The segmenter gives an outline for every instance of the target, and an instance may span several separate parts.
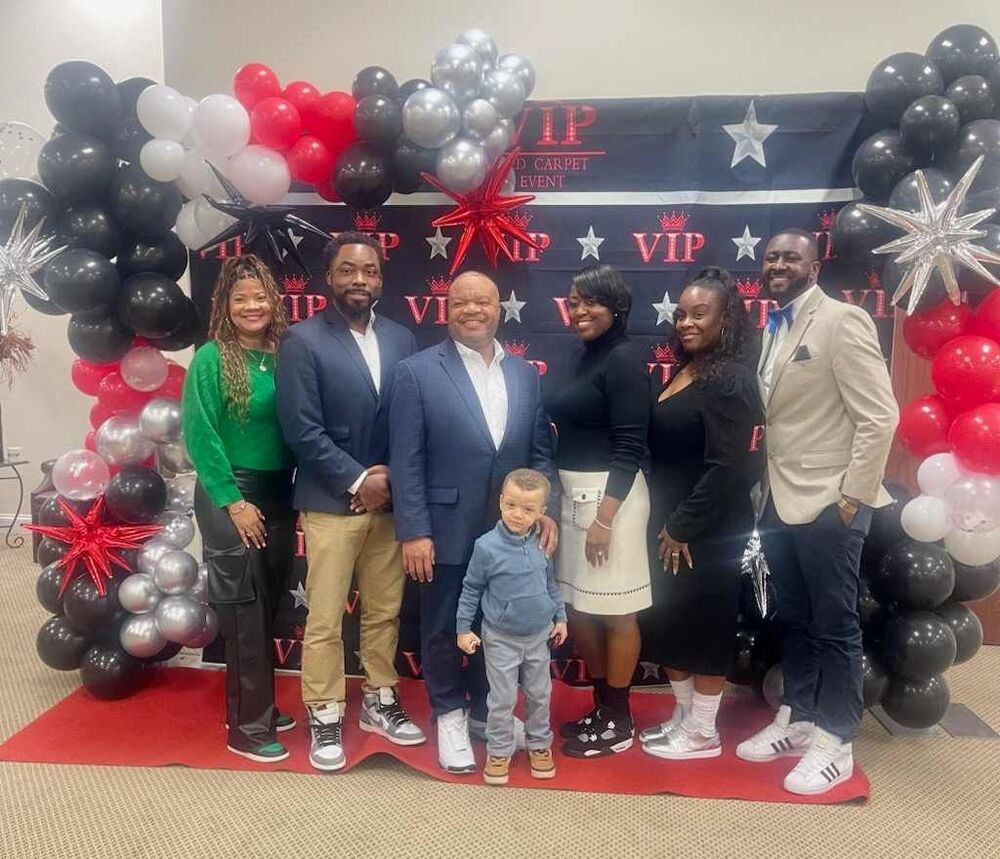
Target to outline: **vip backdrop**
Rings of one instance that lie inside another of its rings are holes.
[[[657,385],[668,379],[673,359],[668,344],[674,305],[688,277],[706,265],[724,266],[735,274],[749,315],[759,328],[765,324],[769,301],[759,296],[761,258],[770,235],[792,225],[815,233],[823,262],[821,285],[833,296],[863,307],[873,316],[887,357],[892,338],[892,312],[875,267],[866,269],[839,260],[829,237],[837,211],[856,196],[850,163],[858,145],[872,129],[863,128],[863,97],[853,94],[576,101],[528,104],[517,132],[516,192],[536,194],[534,203],[515,212],[515,218],[536,241],[538,249],[513,242],[515,260],[492,270],[475,245],[461,268],[488,270],[499,285],[502,307],[499,338],[507,350],[524,356],[543,374],[566,358],[571,338],[564,301],[572,275],[586,266],[605,262],[625,272],[635,300],[628,328],[647,356],[647,367]],[[327,204],[313,193],[292,193],[300,217],[332,233],[355,229],[375,235],[386,252],[384,295],[375,312],[412,327],[422,348],[446,336],[446,293],[458,232],[431,228],[431,221],[451,208],[440,194],[422,193],[394,197],[376,213]],[[326,307],[320,237],[292,232],[291,236],[313,275],[308,279],[291,265],[280,273],[288,312],[293,323],[311,316]],[[304,542],[300,533],[295,571],[280,611],[275,645],[279,667],[298,669],[306,614]],[[238,238],[191,261],[192,296],[207,320],[209,300],[221,258],[241,251]],[[404,676],[420,676],[418,613],[411,582],[404,607],[397,667]],[[358,596],[355,591],[347,603],[344,632],[349,671],[358,673]],[[570,682],[585,680],[584,667],[569,643],[555,656],[553,672]],[[662,682],[664,675],[649,653],[643,656],[636,682]],[[223,662],[221,639],[205,652],[206,662]]]

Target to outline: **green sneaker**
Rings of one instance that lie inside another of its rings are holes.
[[[278,732],[282,732],[291,730],[295,728],[297,723],[295,719],[291,715],[279,712],[277,712],[275,723],[275,730]]]
[[[227,749],[232,752],[257,762],[266,763],[274,763],[282,761],[289,757],[289,752],[281,743],[273,742],[258,747],[252,750],[243,750],[228,744]]]

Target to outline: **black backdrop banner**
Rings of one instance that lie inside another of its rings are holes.
[[[647,367],[657,385],[668,380],[673,361],[668,344],[673,305],[688,278],[706,265],[720,265],[733,272],[754,325],[764,327],[769,302],[761,296],[760,263],[769,237],[782,228],[799,227],[817,235],[823,265],[820,280],[826,293],[864,308],[876,322],[885,355],[891,352],[892,311],[875,266],[866,270],[839,261],[829,235],[837,210],[857,196],[850,174],[852,155],[868,130],[863,127],[863,97],[856,93],[781,96],[529,102],[520,122],[517,144],[522,148],[515,169],[517,192],[536,194],[535,201],[514,214],[540,246],[538,250],[513,242],[514,260],[492,270],[475,244],[462,267],[488,271],[498,284],[502,305],[499,339],[507,350],[523,355],[543,374],[563,360],[570,335],[564,301],[572,275],[590,264],[607,263],[624,272],[634,295],[629,331],[647,356]],[[332,234],[350,229],[374,234],[386,252],[384,294],[375,312],[412,328],[422,349],[446,337],[446,292],[458,231],[432,229],[431,221],[452,207],[444,195],[423,192],[395,196],[377,212],[357,211],[326,203],[313,193],[290,193],[297,214]],[[307,278],[290,266],[277,273],[293,324],[325,308],[321,238],[291,233],[313,276]],[[275,643],[278,667],[298,670],[306,612],[304,541],[300,531],[294,575],[280,609]],[[239,239],[191,258],[192,295],[205,319],[220,260],[242,251]],[[420,677],[419,620],[413,584],[409,582],[402,615],[398,668],[404,676]],[[358,594],[354,590],[346,607],[344,634],[348,672],[358,673]],[[553,658],[553,675],[573,683],[587,680],[582,661],[574,655],[571,639]],[[665,675],[649,654],[644,654],[635,682],[663,682]],[[205,651],[205,662],[222,662],[221,639]]]

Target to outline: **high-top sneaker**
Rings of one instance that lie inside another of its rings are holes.
[[[426,740],[425,734],[410,718],[399,702],[396,690],[392,687],[381,687],[375,692],[365,692],[359,719],[359,727],[364,731],[379,734],[395,744],[407,746],[423,744]]]
[[[853,743],[841,741],[837,736],[817,727],[811,745],[797,765],[786,777],[784,781],[785,789],[795,794],[812,795],[824,793],[840,783],[850,778],[853,773]]]
[[[567,740],[562,749],[563,753],[570,757],[587,758],[605,756],[622,752],[631,747],[633,743],[635,732],[633,720],[629,715],[615,713],[604,707],[598,707],[588,727],[575,736]]]
[[[753,736],[737,745],[736,757],[753,762],[764,762],[783,757],[804,755],[813,739],[814,723],[801,721],[790,723],[791,708],[783,704],[779,709],[772,723]]]
[[[457,774],[466,774],[473,773],[476,767],[469,734],[468,718],[464,709],[458,708],[437,717],[438,751],[439,766],[447,772]]]
[[[593,708],[578,719],[569,721],[562,724],[559,729],[560,736],[565,739],[569,739],[587,731],[594,725],[600,706],[596,703]]]
[[[307,707],[308,721],[311,738],[309,757],[310,763],[314,768],[325,771],[339,770],[345,766],[346,762],[342,739],[343,721],[342,704],[336,702],[320,707]]]

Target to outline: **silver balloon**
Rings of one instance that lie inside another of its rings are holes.
[[[155,615],[149,614],[131,616],[122,624],[119,635],[120,642],[124,650],[133,656],[139,658],[149,658],[154,656],[162,650],[166,644],[167,639],[158,627]]]
[[[209,600],[208,589],[208,567],[207,563],[203,562],[198,565],[198,579],[184,595],[190,599],[201,604],[208,604]]]
[[[138,422],[135,418],[126,416],[112,416],[104,421],[97,430],[95,437],[95,444],[98,453],[108,464],[122,466],[141,463],[154,453],[155,447],[152,441],[142,434]]]
[[[762,685],[762,693],[766,701],[775,711],[781,706],[784,693],[783,676],[780,663],[775,663],[765,674]]]
[[[507,118],[515,117],[522,109],[525,101],[525,89],[520,77],[514,72],[502,68],[498,68],[484,75],[482,97],[486,98],[495,108],[500,116]]]
[[[473,189],[482,183],[486,175],[489,165],[484,147],[477,142],[462,138],[457,138],[440,149],[436,161],[436,174],[443,183],[454,191],[463,192]]]
[[[435,55],[431,68],[431,80],[434,86],[451,96],[457,103],[462,104],[476,97],[479,93],[482,81],[482,63],[476,50],[465,44],[455,43],[444,48]]]
[[[499,156],[510,146],[511,140],[511,136],[510,132],[505,124],[506,120],[497,123],[495,128],[486,137],[484,144],[488,160],[490,164],[494,163]]]
[[[197,478],[194,473],[179,475],[167,482],[167,500],[165,510],[189,513],[194,507],[194,494]]]
[[[185,646],[197,649],[206,647],[214,641],[218,634],[219,630],[219,624],[217,614],[210,608],[206,607],[205,612],[206,612],[205,621],[201,630],[185,643]]]
[[[477,98],[468,103],[462,110],[462,131],[465,136],[482,142],[496,126],[500,118],[492,104],[485,99]]]
[[[194,467],[191,461],[183,439],[176,441],[161,444],[157,446],[157,460],[159,465],[176,474],[191,472]]]
[[[179,512],[169,511],[161,514],[156,520],[156,524],[161,525],[163,530],[158,533],[157,539],[164,541],[173,549],[179,550],[187,547],[193,540],[195,533],[194,522],[188,514]]]
[[[498,56],[498,49],[495,41],[490,34],[479,28],[474,28],[465,31],[457,37],[456,43],[467,45],[475,50],[483,66],[491,67],[496,64]]]
[[[170,641],[184,645],[191,640],[204,628],[208,607],[193,602],[184,595],[164,597],[158,605],[155,613],[156,623],[161,633]]]
[[[173,550],[166,553],[157,563],[153,576],[153,580],[158,588],[167,595],[181,595],[196,583],[198,575],[198,563],[193,556],[182,550]]]
[[[161,598],[161,593],[150,575],[143,573],[137,573],[129,576],[121,582],[118,592],[118,599],[121,605],[125,610],[137,615],[145,614],[154,610]]]
[[[500,57],[496,64],[497,68],[515,73],[521,81],[524,88],[524,94],[525,98],[529,97],[535,88],[536,77],[534,68],[531,62],[522,56],[515,54],[508,54]]]
[[[461,115],[453,99],[442,90],[432,87],[427,87],[412,94],[405,102],[402,112],[402,123],[405,134],[416,144],[428,148],[439,148],[454,138],[459,132],[461,125]]]
[[[151,401],[144,406],[139,416],[140,429],[146,437],[159,444],[178,441],[182,435],[180,402],[174,399],[158,398]]]
[[[172,546],[166,542],[156,537],[154,537],[145,543],[138,553],[137,565],[140,572],[149,576],[152,576],[159,561],[165,554],[173,550]]]

